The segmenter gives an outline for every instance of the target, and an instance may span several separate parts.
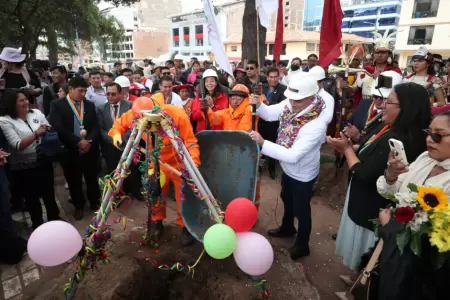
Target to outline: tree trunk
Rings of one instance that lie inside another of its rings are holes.
[[[250,60],[258,60],[257,47],[257,20],[259,23],[259,40],[260,68],[264,62],[266,54],[266,28],[262,26],[257,18],[257,13],[255,5],[255,0],[246,0],[245,7],[242,24],[243,24],[242,51],[242,55],[241,60],[244,61],[245,59]]]
[[[46,31],[47,41],[47,45],[49,56],[49,61],[50,65],[56,65],[58,62],[58,46],[57,35],[54,29],[49,26],[44,30]]]

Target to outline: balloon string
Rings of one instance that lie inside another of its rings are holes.
[[[195,268],[198,264],[203,256],[205,252],[205,249],[203,249],[200,255],[197,260],[194,264],[195,265],[188,265],[188,273],[192,273],[192,278],[194,278],[195,272]]]

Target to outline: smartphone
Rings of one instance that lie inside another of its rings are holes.
[[[408,165],[408,161],[406,155],[403,144],[401,141],[394,139],[390,139],[388,140],[391,151],[395,152],[394,153],[394,157],[396,158],[399,158],[402,162],[403,164]]]
[[[381,88],[388,88],[388,89],[392,88],[392,77],[386,76],[380,74],[378,77],[378,84],[376,88],[378,89]]]

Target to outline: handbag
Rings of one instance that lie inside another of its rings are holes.
[[[378,298],[373,296],[377,294],[377,285],[372,284],[375,276],[374,270],[377,265],[379,257],[381,253],[383,246],[383,241],[384,240],[380,239],[365,269],[361,273],[350,290],[351,294],[353,295],[356,300],[375,300]]]
[[[40,153],[46,157],[50,157],[55,158],[59,155],[66,152],[67,151],[63,144],[62,144],[56,131],[47,131],[41,138],[41,142],[39,146],[40,152]]]

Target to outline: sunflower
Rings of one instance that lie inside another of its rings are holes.
[[[442,210],[448,206],[448,199],[446,193],[441,188],[422,186],[417,187],[418,191],[416,198],[422,208],[426,211],[433,210],[431,209],[438,210]]]

